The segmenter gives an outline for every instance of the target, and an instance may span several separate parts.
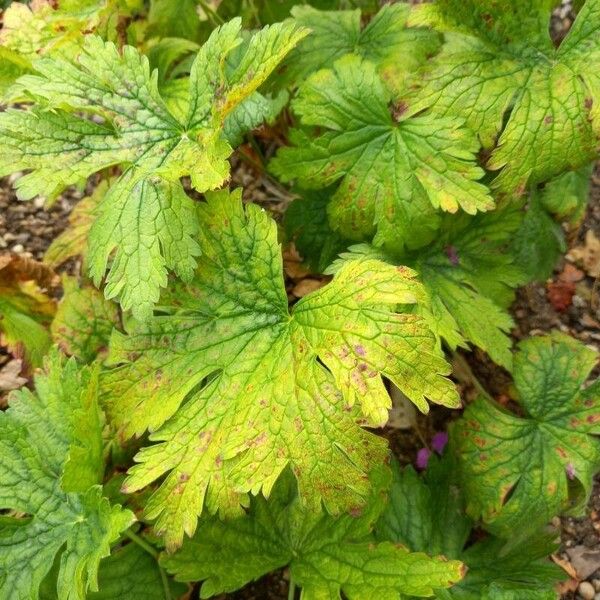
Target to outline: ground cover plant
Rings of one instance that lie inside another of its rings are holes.
[[[310,600],[426,597],[493,600],[558,598],[567,574],[550,558],[558,547],[558,532],[549,525],[557,515],[582,515],[600,467],[600,390],[597,349],[561,331],[545,331],[515,343],[511,308],[518,288],[550,278],[586,213],[592,168],[600,147],[600,0],[581,1],[571,28],[558,38],[549,31],[556,0],[435,0],[421,4],[365,0],[34,0],[3,3],[0,37],[0,171],[20,201],[52,205],[73,189],[81,198],[39,262],[20,253],[0,253],[0,342],[13,367],[0,370],[0,389],[13,391],[0,404],[0,600],[115,600],[243,597],[245,586],[268,575],[286,582],[282,597],[263,583],[263,596]],[[389,416],[401,407],[438,415],[442,430],[420,449],[414,466],[390,444]],[[469,362],[476,354],[510,381],[510,395],[499,397],[475,378]],[[275,204],[250,192],[252,176],[263,178],[283,201]],[[236,185],[240,164],[253,175]],[[465,394],[465,376],[478,394]]]

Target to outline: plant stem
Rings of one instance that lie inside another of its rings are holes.
[[[495,401],[489,393],[477,378],[465,358],[458,352],[455,351],[451,353],[453,361],[458,368],[459,369],[455,369],[455,373],[460,380],[461,372],[464,380],[465,378],[482,396],[491,401]]]
[[[225,22],[219,14],[213,9],[209,6],[205,0],[198,0],[198,3],[210,21],[216,26],[223,25]]]
[[[165,600],[172,600],[171,590],[166,572],[164,570],[158,562],[159,553],[152,545],[145,541],[142,537],[130,530],[126,530],[125,534],[128,538],[156,560],[162,582]]]
[[[296,585],[290,575],[290,580],[288,594],[288,600],[295,600]]]

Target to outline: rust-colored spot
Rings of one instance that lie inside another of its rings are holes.
[[[562,458],[567,458],[567,454],[565,450],[561,447],[557,447],[556,450],[557,454]]]
[[[549,125],[553,123],[554,122],[554,118],[550,115],[549,115],[545,117],[544,122],[547,125]]]
[[[487,440],[479,436],[474,436],[473,439],[474,444],[481,448],[485,447],[486,443],[487,445]]]
[[[591,424],[592,424],[596,423],[600,421],[600,415],[596,414],[594,415],[589,415],[586,417],[586,421]]]

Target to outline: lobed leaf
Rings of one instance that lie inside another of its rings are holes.
[[[129,435],[151,431],[150,439],[158,443],[142,450],[126,484],[127,491],[139,490],[165,474],[166,478],[147,504],[147,517],[157,520],[156,529],[165,534],[168,547],[180,545],[184,532],[192,535],[204,503],[210,511],[237,512],[246,492],[269,494],[280,473],[290,464],[298,480],[302,501],[316,510],[322,500],[330,511],[339,512],[362,503],[369,489],[365,472],[386,454],[385,442],[362,429],[359,425],[381,426],[386,422],[390,401],[381,376],[391,379],[423,412],[428,410],[427,400],[454,407],[460,402],[452,383],[443,377],[450,371],[421,318],[395,312],[396,305],[417,302],[422,292],[411,271],[371,260],[349,262],[331,284],[300,300],[290,314],[283,280],[281,255],[274,222],[255,206],[243,208],[239,192],[233,198],[224,192],[212,195],[200,209],[200,245],[202,252],[196,277],[189,286],[173,289],[160,306],[161,313],[146,323],[131,327],[127,336],[115,335],[111,345],[111,363],[119,366],[102,378],[107,406],[113,420]]]
[[[309,600],[322,598],[335,599],[347,598],[351,600],[378,597],[392,600],[398,597],[398,593],[429,596],[435,587],[449,587],[464,575],[461,562],[429,557],[421,553],[411,553],[404,547],[385,542],[376,544],[370,534],[373,522],[383,507],[381,481],[374,484],[374,490],[364,514],[357,516],[344,515],[335,519],[327,515],[314,515],[306,512],[294,491],[293,478],[285,476],[276,486],[270,499],[254,498],[247,515],[230,521],[211,519],[202,522],[195,537],[185,543],[182,549],[172,556],[165,556],[161,563],[181,581],[203,581],[200,596],[206,598],[236,589],[272,570],[288,565],[292,581],[302,586],[302,597]],[[234,561],[237,569],[229,568]]]
[[[60,600],[83,600],[88,590],[97,590],[97,573],[100,560],[110,552],[110,545],[134,519],[132,513],[110,504],[103,496],[99,478],[103,471],[101,430],[97,401],[96,377],[90,369],[79,369],[73,359],[65,363],[55,351],[48,357],[45,374],[36,377],[36,395],[24,388],[11,396],[8,410],[0,414],[0,507],[8,512],[0,521],[0,533],[3,549],[0,559],[0,595],[18,600],[37,598],[40,584],[51,568],[56,555],[60,554],[60,563],[55,596]]]
[[[271,164],[273,171],[284,181],[296,180],[307,187],[321,187],[340,181],[340,186],[332,197],[328,210],[331,224],[345,237],[351,240],[363,240],[375,235],[375,244],[414,248],[430,241],[436,228],[435,209],[455,212],[460,208],[471,214],[493,208],[494,204],[485,186],[478,182],[484,172],[476,165],[477,139],[458,120],[449,118],[438,119],[428,115],[408,118],[390,114],[389,105],[391,99],[373,65],[350,54],[336,62],[333,69],[320,71],[306,81],[293,104],[294,110],[301,116],[303,125],[321,128],[322,133],[313,138],[301,129],[291,131],[291,140],[295,146],[281,149]]]
[[[80,362],[87,363],[92,362],[107,349],[112,329],[120,326],[120,318],[118,305],[104,298],[101,292],[90,286],[80,286],[75,278],[64,276],[63,281],[64,295],[60,302],[54,319],[51,326],[52,337],[54,341],[66,355],[76,357]]]
[[[411,466],[400,469],[397,463],[393,465],[393,478],[389,501],[374,528],[377,540],[405,544],[410,550],[432,554],[444,553],[448,558],[463,561],[467,569],[465,578],[449,589],[434,589],[434,596],[440,600],[502,600],[512,598],[526,598],[530,600],[551,600],[556,598],[555,584],[566,577],[560,568],[549,561],[548,557],[556,548],[551,535],[540,533],[508,550],[503,540],[489,536],[469,543],[474,523],[465,513],[465,501],[451,448],[447,449],[443,458],[432,457],[425,472],[420,478]]]
[[[552,0],[537,0],[532,7],[507,1],[441,0],[417,11],[414,24],[430,23],[447,33],[447,43],[439,54],[426,68],[417,82],[420,88],[411,101],[411,112],[428,108],[438,115],[464,117],[471,128],[478,133],[485,147],[491,150],[487,164],[488,169],[498,172],[493,184],[494,189],[508,194],[523,193],[529,185],[545,181],[567,170],[582,167],[597,155],[600,126],[597,108],[600,104],[598,70],[600,63],[600,45],[597,41],[600,28],[600,1],[587,0],[567,36],[558,48],[554,47],[549,36],[550,11],[556,3]]]
[[[567,508],[576,509],[582,505],[591,491],[592,479],[600,464],[600,445],[596,437],[598,429],[598,383],[594,382],[586,388],[582,387],[597,361],[597,354],[580,342],[558,332],[524,341],[514,360],[513,374],[524,416],[517,416],[484,400],[479,400],[470,406],[454,432],[460,455],[469,512],[476,518],[481,517],[490,531],[514,540],[523,539],[533,530],[543,525],[558,512]],[[578,495],[569,480],[577,480],[583,493]]]
[[[405,78],[425,61],[426,57],[436,53],[440,45],[439,35],[423,28],[410,28],[406,26],[411,8],[406,4],[385,4],[363,29],[360,10],[330,11],[319,10],[308,5],[295,6],[290,12],[298,24],[311,30],[311,34],[292,51],[287,59],[283,79],[291,84],[300,85],[312,74],[324,68],[332,68],[337,60],[349,54],[355,54],[373,63],[389,88],[394,91],[402,89]]]
[[[444,217],[436,241],[412,253],[391,254],[383,252],[367,244],[353,246],[329,267],[328,272],[335,272],[343,262],[362,255],[380,259],[392,264],[404,263],[417,271],[429,301],[415,306],[413,310],[425,319],[432,331],[452,348],[465,347],[470,343],[486,351],[495,362],[507,368],[512,365],[510,330],[514,323],[506,310],[513,298],[513,289],[525,280],[525,274],[518,262],[520,255],[512,250],[517,248],[515,238],[523,227],[524,218],[517,207],[510,206],[473,217],[465,215]]]
[[[263,29],[252,37],[233,72],[226,75],[221,67],[230,52],[241,43],[239,18],[217,29],[198,53],[191,70],[187,116],[183,120],[170,112],[159,93],[156,74],[151,74],[147,58],[127,45],[120,54],[114,45],[90,35],[75,62],[62,58],[42,58],[34,64],[38,75],[21,78],[21,86],[37,100],[33,110],[9,110],[0,115],[0,174],[29,170],[16,184],[18,196],[26,199],[40,193],[54,198],[66,185],[79,184],[96,171],[115,165],[124,165],[124,174],[111,186],[98,207],[98,216],[91,229],[89,243],[89,270],[97,286],[102,281],[110,256],[114,254],[106,282],[106,298],[118,298],[124,309],[131,309],[137,318],[147,318],[167,281],[168,269],[187,281],[191,278],[199,249],[194,239],[198,232],[194,201],[186,195],[178,179],[190,174],[192,186],[201,192],[220,186],[228,177],[231,148],[222,135],[226,117],[260,86],[289,50],[307,33],[289,22]]]

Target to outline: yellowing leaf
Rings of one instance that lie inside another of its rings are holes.
[[[362,503],[370,488],[365,473],[386,455],[385,441],[362,429],[361,425],[383,426],[391,403],[381,376],[391,379],[423,412],[428,410],[427,400],[453,407],[460,403],[453,385],[444,377],[450,369],[435,345],[435,339],[418,316],[395,313],[396,305],[416,303],[423,293],[411,270],[374,260],[348,262],[330,284],[301,299],[289,313],[275,223],[255,205],[243,208],[239,192],[232,198],[225,192],[210,196],[208,204],[201,206],[200,244],[202,252],[196,277],[189,285],[173,288],[160,304],[160,314],[145,324],[130,327],[129,335],[113,337],[110,360],[119,367],[103,376],[104,397],[113,420],[129,435],[151,430],[150,440],[157,442],[141,451],[125,485],[128,491],[139,490],[165,474],[164,481],[148,502],[146,511],[171,548],[180,544],[184,533],[191,535],[205,503],[212,512],[238,513],[245,492],[269,494],[280,473],[290,464],[298,480],[302,502],[316,510],[323,501],[330,512],[339,512]]]
[[[516,3],[511,0],[440,0],[419,8],[414,23],[419,24],[430,23],[447,33],[447,43],[439,54],[414,81],[421,88],[413,99],[411,110],[432,109],[435,114],[464,117],[471,128],[478,133],[485,147],[493,150],[487,162],[488,169],[499,172],[493,184],[496,189],[507,193],[524,192],[528,184],[543,182],[567,170],[584,166],[597,155],[600,121],[598,109],[600,105],[600,1],[587,0],[568,34],[558,48],[553,47],[549,34],[550,13],[556,3],[551,0],[535,0],[529,3]]]
[[[286,474],[278,483],[270,499],[258,498],[253,499],[248,513],[240,518],[224,522],[213,518],[202,522],[195,537],[185,543],[182,549],[172,556],[165,556],[161,563],[181,581],[203,581],[199,597],[206,598],[234,590],[274,569],[288,566],[291,580],[302,588],[302,599],[338,599],[361,600],[369,598],[395,599],[400,594],[430,596],[436,588],[447,588],[462,578],[464,567],[459,561],[448,561],[442,557],[430,557],[422,553],[411,553],[405,547],[387,542],[376,543],[371,534],[373,523],[382,509],[385,488],[377,481],[365,510],[360,516],[343,515],[337,518],[306,512],[297,496],[293,479]]]

